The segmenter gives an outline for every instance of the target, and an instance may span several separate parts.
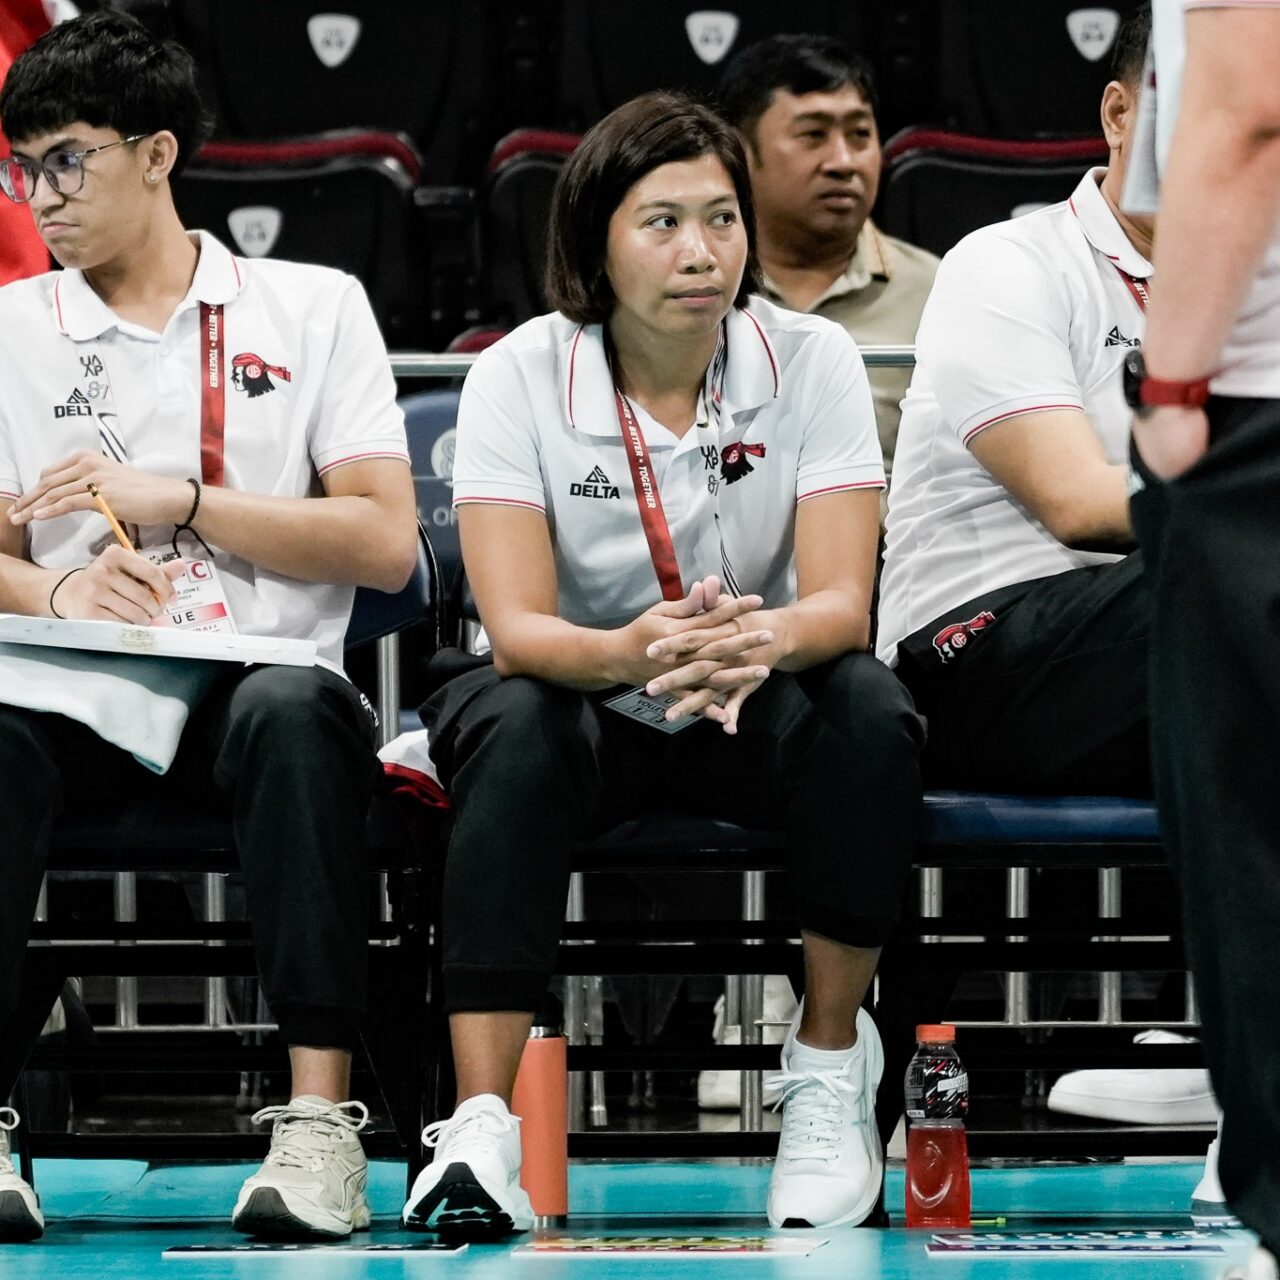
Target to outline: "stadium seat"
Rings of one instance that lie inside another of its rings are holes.
[[[217,110],[219,136],[239,138],[285,137],[353,126],[406,132],[427,158],[428,180],[435,184],[473,183],[495,138],[518,122],[537,118],[537,107],[551,99],[552,64],[545,52],[549,25],[537,0],[432,0],[345,0],[339,7],[311,0],[171,0],[176,34],[195,51]]]
[[[448,643],[452,643],[456,624],[456,608],[462,577],[462,564],[456,517],[452,504],[452,471],[459,393],[457,389],[434,389],[401,397],[399,403],[404,412],[419,519],[428,532],[437,563],[442,609],[441,624]]]
[[[247,258],[268,256],[322,264],[349,272],[364,283],[388,346],[410,347],[424,343],[426,266],[415,228],[414,187],[421,172],[416,154],[404,139],[392,135],[344,132],[275,142],[208,144],[174,184],[175,201],[185,225],[209,230]]]
[[[526,129],[514,132],[499,142],[491,157],[482,198],[481,212],[484,309],[487,319],[512,327],[547,310],[543,280],[546,262],[546,239],[553,189],[566,158],[578,142],[580,135],[555,131]]]
[[[1109,78],[1109,55],[1121,22],[1139,7],[1135,0],[1111,0],[1098,7],[1079,4],[1077,0],[1038,0],[1011,6],[1003,0],[942,0],[936,18],[941,119],[957,131],[1009,138],[1097,134],[1102,91]]]
[[[1107,162],[1107,146],[1101,138],[1023,142],[982,138],[927,129],[906,130],[887,145],[877,216],[883,230],[940,255],[977,227],[1008,219],[1069,197],[1087,167]]]
[[[841,38],[855,49],[867,49],[870,5],[843,0],[806,0],[782,7],[773,0],[737,0],[730,9],[709,9],[688,0],[654,0],[644,4],[602,5],[593,0],[563,0],[562,92],[568,126],[584,129],[619,104],[649,89],[677,88],[705,94],[712,93],[729,57],[751,43],[781,31],[827,33]]]

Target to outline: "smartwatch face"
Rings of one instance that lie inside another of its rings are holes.
[[[1145,375],[1145,364],[1141,350],[1134,349],[1126,352],[1122,366],[1122,380],[1123,392],[1126,403],[1135,410],[1141,410],[1143,406],[1141,395],[1142,382]]]

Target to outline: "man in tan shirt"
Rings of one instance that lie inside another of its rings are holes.
[[[870,66],[834,39],[818,35],[779,34],[748,47],[732,59],[720,83],[719,96],[724,114],[744,136],[751,172],[765,295],[785,306],[822,315],[842,325],[860,345],[914,344],[917,325],[938,264],[933,254],[880,232],[869,216],[876,199],[881,169],[881,147],[875,117],[875,95]],[[910,368],[869,369],[886,472],[891,472],[901,401],[910,380]]]

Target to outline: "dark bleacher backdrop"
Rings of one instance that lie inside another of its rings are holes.
[[[574,138],[612,107],[647,88],[679,87],[710,94],[727,60],[747,44],[777,31],[815,31],[837,36],[871,60],[879,79],[881,137],[920,128],[893,147],[878,217],[886,229],[941,253],[972,227],[1066,196],[1086,163],[1100,156],[1098,107],[1116,29],[1135,3],[1081,4],[1052,0],[720,0],[713,7],[677,0],[131,0],[114,3],[160,16],[196,54],[218,122],[217,140],[178,185],[181,211],[249,256],[265,253],[339,265],[364,279],[391,346],[441,348],[472,325],[510,327],[542,309],[542,240],[550,191]]]

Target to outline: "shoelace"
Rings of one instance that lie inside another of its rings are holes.
[[[9,1145],[7,1134],[17,1129],[21,1118],[14,1109],[7,1107],[0,1107],[0,1175],[12,1175],[15,1171],[9,1152]]]
[[[358,1133],[368,1124],[369,1114],[365,1104],[355,1101],[333,1104],[321,1104],[295,1099],[291,1103],[261,1109],[251,1118],[255,1124],[273,1121],[272,1146],[265,1164],[281,1167],[294,1167],[320,1172],[324,1166],[323,1156],[336,1140],[348,1133]]]
[[[767,1087],[781,1089],[781,1095],[772,1110],[787,1107],[779,1158],[833,1162],[839,1158],[841,1132],[850,1115],[860,1123],[866,1119],[866,1100],[860,1086],[851,1082],[845,1075],[830,1072],[788,1071],[770,1077],[766,1082]]]
[[[456,1143],[461,1150],[477,1147],[489,1148],[492,1144],[491,1140],[500,1138],[510,1132],[519,1132],[520,1117],[489,1110],[478,1109],[463,1116],[434,1122],[426,1126],[422,1133],[423,1144],[429,1148],[435,1148],[445,1143]]]

